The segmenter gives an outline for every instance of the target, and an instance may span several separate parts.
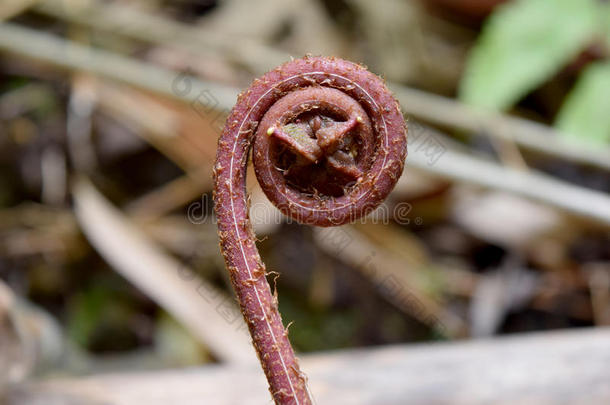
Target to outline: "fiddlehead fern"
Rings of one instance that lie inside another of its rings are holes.
[[[285,214],[303,223],[321,226],[341,225],[357,219],[375,209],[388,195],[401,175],[406,155],[406,127],[399,106],[380,78],[359,65],[336,58],[307,57],[288,62],[257,79],[239,98],[228,118],[219,142],[214,172],[215,180],[215,204],[221,247],[231,279],[276,404],[311,404],[304,375],[300,371],[267,280],[265,267],[259,255],[248,215],[248,202],[245,184],[248,155],[251,148],[257,178],[268,198]]]

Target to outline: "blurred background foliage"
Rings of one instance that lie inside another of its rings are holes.
[[[508,109],[528,94],[550,80],[562,70],[571,70],[576,82],[573,90],[569,90],[562,103],[555,122],[564,135],[583,142],[606,143],[610,140],[610,118],[607,113],[610,108],[610,65],[604,60],[609,46],[610,4],[593,0],[577,2],[566,0],[556,1],[551,8],[546,0],[527,0],[511,2],[499,8],[488,18],[467,62],[465,74],[461,85],[460,98],[473,105],[502,110]],[[585,63],[585,57],[595,63]]]
[[[321,230],[282,221],[253,221],[267,268],[281,275],[276,279],[280,308],[296,349],[303,352],[399,343],[472,338],[501,334],[610,324],[610,148],[610,2],[591,0],[468,1],[434,0],[283,0],[179,0],[13,0],[0,2],[0,328],[2,365],[0,387],[38,373],[90,373],[108,370],[159,368],[238,360],[249,349],[218,248],[212,211],[210,171],[222,122],[237,93],[259,75],[286,60],[308,54],[334,55],[362,63],[386,79],[402,103],[411,128],[406,173],[388,201],[386,222],[349,225],[338,231]],[[249,174],[253,206],[274,212]],[[440,155],[429,156],[431,142],[442,146]]]

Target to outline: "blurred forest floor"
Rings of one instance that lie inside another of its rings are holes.
[[[561,72],[519,102],[508,115],[474,110],[455,99],[469,51],[492,7],[452,9],[444,1],[353,0],[175,1],[27,0],[0,3],[0,148],[0,364],[0,388],[34,375],[95,373],[103,371],[163,368],[217,362],[253,362],[253,355],[220,255],[212,210],[211,171],[218,135],[238,92],[255,77],[289,59],[307,54],[333,55],[363,63],[387,80],[409,119],[409,152],[405,174],[385,205],[365,221],[334,229],[316,229],[288,222],[268,203],[250,172],[248,182],[252,200],[252,215],[262,257],[277,277],[280,308],[296,350],[305,352],[400,343],[472,338],[530,331],[610,325],[610,147],[566,143],[550,126],[559,106],[586,60]]]

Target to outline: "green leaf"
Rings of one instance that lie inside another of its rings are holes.
[[[602,29],[606,30],[605,31],[606,37],[606,46],[609,50],[610,48],[610,2],[607,2],[599,6],[602,8],[601,19]]]
[[[596,0],[516,0],[497,8],[487,21],[480,36],[469,57],[460,90],[460,98],[466,102],[476,106],[502,110],[509,108],[521,98],[549,78],[578,54],[580,50],[589,43],[599,29],[597,11],[599,11]]]
[[[555,124],[566,138],[597,144],[610,142],[610,62],[592,64],[584,71],[573,89],[565,101],[560,111]]]

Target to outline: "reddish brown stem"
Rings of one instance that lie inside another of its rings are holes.
[[[303,223],[321,226],[341,225],[357,219],[375,209],[391,191],[402,172],[406,153],[406,128],[398,104],[380,79],[359,65],[335,58],[307,57],[288,62],[254,81],[248,90],[240,95],[220,138],[214,171],[215,181],[215,206],[222,252],[245,319],[276,404],[312,404],[304,375],[300,370],[267,280],[265,267],[259,255],[249,218],[245,184],[249,150],[253,145],[253,159],[258,180],[267,196],[283,213]]]

